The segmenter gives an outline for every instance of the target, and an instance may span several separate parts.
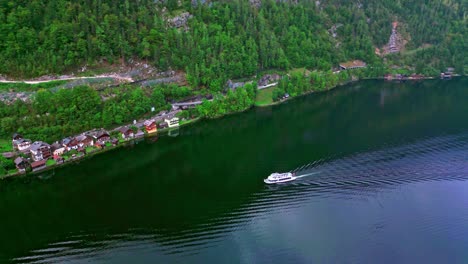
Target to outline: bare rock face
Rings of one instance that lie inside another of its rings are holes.
[[[397,30],[398,24],[398,22],[393,22],[392,25],[392,30],[391,34],[389,38],[389,42],[382,49],[382,54],[384,55],[398,52],[403,49],[406,44],[407,40],[406,42],[401,35]]]
[[[226,83],[226,87],[232,90],[236,90],[239,87],[241,87],[245,85],[245,82],[233,82],[233,81],[229,79]]]
[[[185,28],[187,27],[187,23],[188,21],[192,16],[190,13],[186,12],[184,12],[177,16],[172,18],[170,18],[167,20],[168,24],[170,27],[181,28]]]

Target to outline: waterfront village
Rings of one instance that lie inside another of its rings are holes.
[[[153,118],[138,122],[135,120],[132,125],[127,125],[116,128],[112,130],[96,129],[84,132],[78,135],[70,136],[51,144],[41,141],[34,141],[23,138],[23,136],[17,133],[13,134],[12,141],[14,152],[6,153],[8,157],[14,159],[14,163],[17,169],[16,173],[10,175],[10,176],[43,170],[47,168],[82,158],[90,154],[102,151],[107,148],[111,148],[124,143],[147,136],[152,136],[157,134],[158,130],[163,130],[172,128],[177,129],[179,126],[179,118],[174,115],[181,110],[174,110],[168,113],[163,111]]]
[[[65,163],[80,159],[88,155],[101,152],[105,149],[115,148],[118,145],[148,136],[156,135],[158,131],[169,130],[169,135],[175,136],[179,133],[176,129],[171,132],[171,128],[179,128],[179,118],[175,116],[183,110],[186,110],[202,103],[202,99],[214,100],[212,96],[204,98],[197,98],[186,101],[173,103],[172,108],[169,112],[163,111],[148,119],[138,121],[134,120],[133,124],[124,125],[111,130],[99,129],[95,129],[76,135],[64,138],[51,144],[41,141],[34,141],[25,138],[21,135],[17,133],[12,135],[12,146],[14,151],[3,153],[4,158],[13,159],[16,171],[10,171],[7,176],[14,176],[39,171]],[[267,74],[258,81],[257,89],[260,90],[278,85],[278,81],[281,77],[278,75]],[[358,60],[339,63],[339,68],[333,72],[338,73],[341,71],[368,67],[365,62]],[[386,74],[383,79],[388,80],[412,80],[425,78],[423,76],[414,74],[410,76],[399,74]],[[453,68],[448,68],[447,72],[441,74],[442,79],[452,78]],[[234,83],[229,80],[227,85],[231,90],[246,83]],[[289,99],[289,95],[285,94],[280,101]],[[183,118],[182,121],[188,121]]]

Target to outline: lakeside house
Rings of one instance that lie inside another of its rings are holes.
[[[16,167],[20,173],[26,172],[26,169],[30,166],[29,162],[25,159],[21,157],[17,157],[14,161]]]
[[[62,140],[62,144],[66,151],[74,150],[78,149],[78,141],[73,137],[68,137]]]
[[[164,122],[166,122],[169,128],[176,127],[180,126],[179,125],[179,118],[175,117],[168,119],[164,119]]]
[[[162,123],[158,123],[157,126],[160,130],[161,129],[168,128],[168,124],[165,122],[160,122]]]
[[[12,137],[12,141],[13,149],[15,150],[24,151],[28,149],[29,149],[30,146],[32,141],[28,139],[24,139],[22,135],[21,134],[15,133]]]
[[[134,132],[133,129],[127,126],[126,126],[119,128],[119,132],[120,132],[123,139],[127,139],[134,138],[135,134],[135,130]]]
[[[63,155],[63,154],[65,151],[65,147],[61,144],[57,142],[55,142],[55,143],[51,145],[51,151],[52,151],[54,156],[58,156]]]
[[[94,145],[94,141],[93,137],[86,135],[79,135],[81,136],[77,136],[76,139],[78,143],[78,147],[81,148],[85,148],[89,146],[93,146]]]
[[[31,145],[30,150],[31,156],[34,161],[37,161],[44,160],[52,156],[50,145],[44,142],[40,141],[36,141]]]
[[[367,66],[366,63],[360,60],[354,60],[352,61],[344,62],[339,64],[340,68],[340,69],[344,70],[360,68],[365,68]]]
[[[138,129],[137,133],[133,136],[136,138],[140,138],[144,137],[145,134],[144,133],[142,130]]]
[[[33,172],[36,171],[44,169],[46,166],[46,161],[48,160],[44,159],[42,160],[36,161],[31,163],[31,167]]]
[[[156,123],[154,119],[150,119],[152,120],[146,120],[144,123],[145,129],[148,134],[149,134],[157,132],[157,128]]]
[[[110,141],[110,135],[106,130],[100,129],[102,130],[96,130],[90,131],[87,133],[86,134],[94,138],[94,144],[100,143],[98,144],[100,145],[105,145],[105,143]]]

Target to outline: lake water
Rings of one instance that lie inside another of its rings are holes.
[[[112,151],[42,175],[40,179],[31,177],[0,182],[0,262],[25,263],[340,263],[468,263],[468,79],[458,78],[450,81],[432,80],[418,82],[394,83],[379,81],[360,81],[323,93],[312,94],[272,107],[254,109],[220,119],[204,121],[179,129],[177,137],[161,136],[156,142],[148,141]],[[296,170],[300,178],[287,184],[267,187],[262,180],[271,173]]]

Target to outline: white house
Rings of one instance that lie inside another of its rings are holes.
[[[38,161],[49,158],[52,154],[50,149],[50,145],[44,142],[40,141],[37,141],[33,143],[30,148],[31,155],[34,161]]]
[[[65,147],[60,147],[58,148],[53,151],[53,155],[55,156],[59,156],[63,155],[63,154],[65,151]]]
[[[164,119],[164,120],[168,125],[168,127],[178,127],[179,125],[179,118],[175,117],[174,117],[170,119]]]
[[[20,151],[26,150],[30,148],[31,144],[31,140],[27,139],[20,139],[15,142],[16,144],[16,148]]]

